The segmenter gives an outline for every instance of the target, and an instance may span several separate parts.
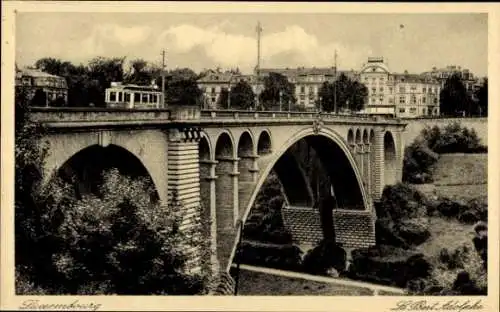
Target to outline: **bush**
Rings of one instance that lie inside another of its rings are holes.
[[[376,239],[377,245],[388,245],[406,249],[410,247],[408,243],[401,237],[399,236],[398,232],[395,228],[395,224],[392,220],[388,218],[382,219],[377,219],[375,223],[375,227]]]
[[[440,262],[446,265],[446,266],[449,270],[453,270],[459,268],[463,269],[464,267],[464,258],[468,252],[468,248],[464,245],[463,247],[455,249],[455,250],[451,252],[447,249],[445,248],[441,249],[439,256],[439,258]]]
[[[474,129],[470,129],[461,126],[459,122],[455,122],[444,127],[439,136],[433,145],[429,144],[429,145],[435,152],[440,154],[447,153],[469,153],[486,152],[487,148],[480,144],[480,140]]]
[[[302,267],[303,265],[303,271],[308,273],[322,275],[326,275],[329,269],[334,268],[339,273],[345,272],[346,266],[346,252],[340,245],[331,240],[322,240],[316,247],[308,251],[303,260]]]
[[[348,275],[352,278],[372,281],[384,284],[392,285],[405,288],[409,281],[427,277],[431,274],[432,267],[428,260],[421,254],[411,251],[389,246],[380,245],[375,247],[356,249],[352,251],[352,263],[349,269]]]
[[[403,183],[399,183],[395,185],[385,186],[381,199],[380,207],[376,214],[381,218],[388,217],[396,222],[402,219],[406,219],[420,216],[424,212],[422,205],[424,199],[422,194],[408,184]]]
[[[487,231],[488,230],[487,225],[485,222],[479,222],[474,226],[475,236],[473,240],[474,247],[477,252],[481,258],[483,262],[483,269],[487,269],[488,244],[488,240]]]
[[[123,176],[114,168],[103,175],[103,183],[100,188],[101,196],[85,195],[77,201],[70,187],[57,180],[42,193],[43,205],[46,208],[41,220],[45,229],[44,250],[38,250],[33,277],[33,281],[47,289],[50,294],[199,294],[204,291],[206,276],[184,273],[184,266],[188,258],[179,242],[187,243],[186,247],[201,246],[201,251],[205,250],[201,232],[195,227],[190,231],[180,232],[179,227],[179,215],[181,208],[174,198],[167,208],[154,200],[152,184],[144,179],[131,179]]]
[[[431,171],[433,166],[438,160],[439,156],[428,147],[425,141],[417,140],[405,149],[403,164],[403,181],[406,182],[415,184],[430,183],[433,181]]]
[[[451,218],[458,218],[459,213],[467,210],[467,206],[465,206],[455,201],[451,200],[447,198],[442,198],[440,202],[437,207],[437,211],[443,216]]]
[[[397,231],[400,237],[405,240],[407,244],[415,245],[419,245],[426,241],[431,235],[428,229],[428,220],[424,218],[417,218],[415,219],[405,220],[400,222],[397,226]]]
[[[240,252],[236,254],[234,261],[236,263],[238,262],[251,265],[262,266],[286,270],[292,270],[297,271],[301,269],[302,251],[297,246],[291,245],[274,245],[276,246],[263,245],[256,242],[243,241],[240,248]]]

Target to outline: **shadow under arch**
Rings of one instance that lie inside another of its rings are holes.
[[[120,146],[112,144],[105,147],[95,144],[82,149],[73,155],[62,164],[52,175],[49,181],[59,176],[64,181],[73,185],[77,198],[81,198],[82,195],[89,194],[99,194],[99,189],[103,181],[102,176],[103,172],[110,169],[115,168],[123,175],[133,178],[147,178],[150,182],[154,190],[152,196],[154,201],[160,200],[159,194],[156,186],[150,173],[138,157],[128,150]]]
[[[386,131],[383,138],[384,148],[384,185],[391,185],[396,183],[396,177],[397,159],[395,143],[394,137],[390,131]]]
[[[324,127],[319,133],[315,133],[312,128],[307,128],[297,133],[283,144],[275,153],[266,165],[259,177],[251,197],[240,220],[244,223],[248,217],[258,193],[264,182],[271,171],[280,159],[295,143],[304,138],[309,141],[312,145],[318,147],[326,142],[330,143],[328,147],[335,147],[335,152],[339,156],[343,156],[346,162],[342,165],[347,165],[346,171],[351,171],[352,175],[352,181],[355,185],[357,190],[353,194],[353,196],[359,195],[359,203],[363,206],[356,208],[361,208],[366,211],[372,208],[362,181],[361,174],[355,162],[354,158],[347,145],[347,141],[334,131]],[[318,153],[324,165],[326,166],[330,176],[335,172],[340,172],[334,168],[336,164],[327,160],[333,151],[328,151],[320,148]],[[354,186],[345,181],[337,179],[334,186],[343,190],[347,190],[347,186]],[[237,233],[233,245],[233,249],[228,264],[228,270],[232,262],[240,233]],[[350,203],[344,203],[344,207],[348,209],[345,205]],[[346,185],[342,189],[342,184]]]

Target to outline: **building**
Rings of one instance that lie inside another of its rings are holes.
[[[66,105],[68,101],[68,88],[66,80],[64,77],[53,75],[34,69],[25,69],[21,70],[16,70],[15,87],[25,87],[28,92],[28,99],[32,101],[37,95],[39,103],[45,103],[44,106],[58,105],[56,106]]]
[[[382,57],[369,57],[367,63],[364,64],[359,75],[360,82],[364,84],[368,90],[368,97],[364,112],[369,114],[392,115],[398,117],[407,117],[432,116],[439,115],[439,94],[441,89],[441,85],[436,78],[423,75],[404,73],[403,74],[391,73],[387,65],[384,61]]]
[[[335,77],[342,73],[346,74],[349,78],[357,79],[357,73],[353,71],[336,71],[335,67],[321,68],[311,67],[313,68],[298,67],[300,68],[263,68],[259,70],[259,76],[255,75],[247,75],[231,72],[209,71],[202,78],[197,81],[205,96],[205,107],[215,109],[217,105],[220,95],[223,90],[230,90],[238,81],[243,80],[248,82],[251,86],[258,100],[258,95],[263,89],[263,78],[267,76],[271,73],[278,73],[284,75],[295,87],[295,96],[297,100],[297,105],[302,107],[307,110],[312,110],[316,108],[316,103],[319,98],[318,94],[321,87],[324,82],[331,82],[335,81]]]
[[[231,71],[209,70],[204,73],[204,75],[198,81],[198,87],[202,90],[204,97],[204,109],[227,109],[227,107],[220,107],[220,97],[223,92],[229,90],[241,81],[246,81],[251,87],[257,98],[263,88],[263,84],[262,79],[260,79],[255,75],[245,75],[237,72]]]

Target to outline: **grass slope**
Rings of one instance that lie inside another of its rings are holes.
[[[487,154],[442,154],[434,167],[433,172],[434,183],[430,184],[415,185],[417,189],[427,195],[434,195],[447,197],[454,200],[459,200],[466,201],[473,198],[479,198],[486,201],[488,188],[487,183],[488,163]]]

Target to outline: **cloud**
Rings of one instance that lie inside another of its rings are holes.
[[[276,65],[267,63],[271,60],[280,59],[280,64],[288,64],[288,66],[331,66],[334,61],[334,53],[336,49],[344,62],[344,67],[358,68],[371,50],[366,47],[355,47],[335,42],[321,43],[315,35],[306,32],[301,26],[292,25],[279,32],[263,34],[261,44],[261,55],[262,65],[271,67]],[[214,63],[223,67],[234,67],[238,66],[242,69],[252,69],[256,62],[257,54],[256,37],[246,35],[230,33],[222,30],[222,25],[205,28],[187,24],[183,24],[171,27],[161,33],[158,39],[159,43],[168,42],[169,50],[175,53],[188,53],[199,47]],[[297,59],[302,60],[302,64],[296,64]],[[287,57],[293,55],[293,58]]]

